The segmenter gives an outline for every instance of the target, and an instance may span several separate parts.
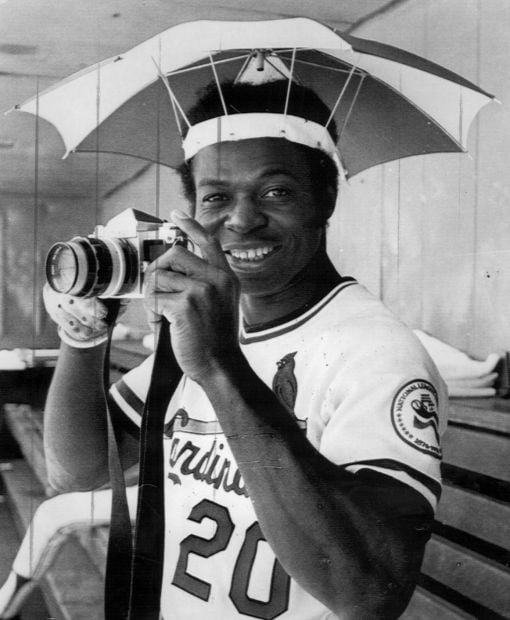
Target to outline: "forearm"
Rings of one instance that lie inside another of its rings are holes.
[[[107,455],[107,428],[105,398],[103,382],[103,367],[106,344],[86,349],[75,349],[62,342],[58,363],[49,390],[45,409],[44,424],[45,451],[50,484],[60,491],[85,490],[96,488],[108,480]]]
[[[397,519],[391,505],[360,478],[331,463],[321,456],[309,442],[294,420],[279,404],[272,392],[257,378],[241,355],[236,363],[209,376],[202,384],[214,407],[238,464],[256,511],[263,532],[287,572],[311,593],[343,618],[397,617],[408,596],[420,562],[423,542],[404,530],[414,526],[413,519]],[[411,555],[408,549],[410,538],[419,547]]]

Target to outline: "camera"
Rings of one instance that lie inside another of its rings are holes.
[[[86,237],[77,236],[66,242],[57,242],[49,250],[46,261],[46,275],[48,283],[55,291],[81,297],[122,298],[142,298],[143,275],[148,265],[170,248],[178,244],[193,250],[193,244],[179,228],[154,216],[135,209],[128,209],[113,218],[105,225],[96,226],[93,234]]]

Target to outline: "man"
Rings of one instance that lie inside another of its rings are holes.
[[[186,162],[181,171],[187,193],[193,202],[193,216],[174,211],[171,218],[200,247],[200,256],[176,246],[151,265],[145,277],[148,320],[156,326],[163,315],[170,321],[172,347],[184,376],[170,403],[165,426],[166,508],[165,568],[161,598],[164,618],[286,618],[297,620],[332,618],[396,618],[403,612],[415,585],[440,489],[438,431],[443,428],[447,393],[433,364],[409,330],[353,279],[339,276],[325,252],[325,228],[336,201],[335,128],[324,129],[330,113],[312,92],[295,84],[287,114],[281,114],[288,82],[281,80],[260,85],[234,84],[222,86],[223,102],[214,85],[187,116],[192,126],[184,142]],[[95,302],[46,293],[48,308],[59,324],[64,343],[47,404],[45,438],[51,484],[62,490],[89,489],[105,482],[107,474],[104,396],[101,392],[101,368],[105,345],[94,339],[106,330],[105,320],[94,315]],[[153,361],[151,357],[112,388],[112,409],[127,431],[121,448],[128,462],[136,460],[136,437]],[[428,416],[418,417],[419,403],[427,403]]]

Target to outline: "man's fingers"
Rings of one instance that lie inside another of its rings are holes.
[[[219,243],[215,238],[208,234],[206,230],[194,219],[181,211],[175,210],[170,214],[173,221],[182,231],[186,233],[195,244],[199,246],[202,256],[208,263],[221,269],[230,269],[226,258]]]
[[[186,287],[189,282],[187,276],[176,271],[171,271],[164,269],[155,268],[144,277],[145,296],[157,295],[159,293],[175,293],[182,292]]]
[[[144,290],[147,291],[147,282],[155,277],[161,280],[166,274],[179,275],[183,276],[192,280],[213,282],[218,280],[218,277],[227,273],[231,273],[228,264],[225,260],[226,267],[216,264],[220,261],[213,263],[192,253],[182,246],[175,246],[159,257],[148,266],[144,275]]]
[[[172,219],[186,235],[200,248],[201,257],[180,245],[174,246],[150,264],[144,274],[144,289],[145,303],[149,322],[155,330],[163,314],[171,324],[182,323],[186,316],[196,313],[198,306],[208,306],[218,307],[226,300],[235,299],[237,290],[237,280],[232,272],[219,244],[194,218],[178,216]]]
[[[210,267],[216,268],[231,273],[230,267],[218,241],[213,237],[194,219],[178,211],[172,211],[172,220],[191,240],[200,250],[201,257],[182,246],[175,246],[160,256],[148,266],[145,273],[146,277],[159,269],[181,273],[193,278],[206,279],[210,278]]]
[[[144,284],[145,304],[148,315],[148,320],[152,329],[154,324],[160,321],[162,316],[169,307],[168,303],[172,294],[178,294],[185,290],[189,281],[187,277],[180,273],[159,269],[154,269],[151,273],[147,274],[144,280]]]

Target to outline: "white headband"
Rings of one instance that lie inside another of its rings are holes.
[[[183,147],[186,161],[190,159],[199,151],[207,146],[218,143],[265,137],[283,138],[295,143],[318,149],[329,155],[334,161],[343,177],[343,170],[335,143],[325,127],[313,121],[291,115],[272,113],[242,113],[218,117],[201,122],[190,127],[183,143]]]

